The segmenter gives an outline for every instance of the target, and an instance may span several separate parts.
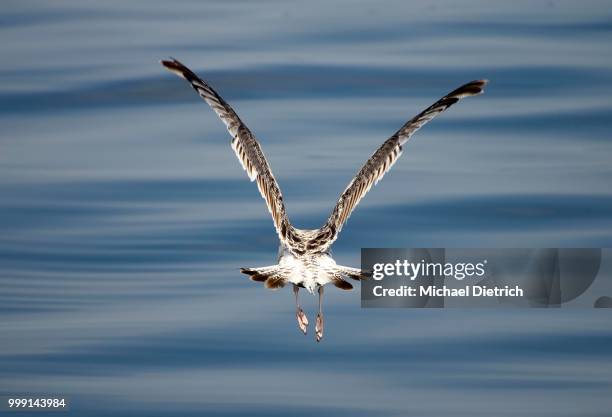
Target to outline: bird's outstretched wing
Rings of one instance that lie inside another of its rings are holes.
[[[385,174],[393,165],[402,153],[402,147],[415,132],[436,116],[460,100],[465,97],[481,94],[488,80],[477,80],[463,85],[442,98],[403,125],[397,132],[382,144],[368,160],[343,192],[326,223],[313,238],[307,244],[307,250],[312,251],[319,251],[326,250],[336,239],[342,227],[354,209],[370,188],[383,178]]]
[[[287,217],[281,192],[263,152],[255,137],[225,100],[204,81],[176,59],[161,61],[162,65],[170,71],[187,80],[198,94],[205,100],[225,124],[232,138],[231,145],[243,168],[247,173],[251,181],[256,181],[259,190],[266,203],[273,220],[276,231],[281,241],[291,248],[291,240],[294,230]]]

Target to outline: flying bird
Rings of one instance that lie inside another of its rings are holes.
[[[354,287],[345,279],[364,280],[367,274],[356,268],[337,265],[330,255],[330,249],[348,218],[360,201],[374,184],[380,181],[402,154],[403,146],[415,132],[436,116],[463,98],[481,94],[488,80],[472,81],[454,90],[440,99],[404,124],[399,130],[383,143],[365,163],[340,196],[327,221],[321,228],[312,230],[295,228],[289,221],[280,189],[257,139],[225,100],[206,82],[176,59],[160,61],[165,68],[188,81],[193,88],[221,119],[232,137],[231,146],[250,180],[256,183],[271,215],[280,243],[277,264],[263,267],[241,268],[241,272],[250,276],[251,280],[264,283],[265,287],[271,289],[283,288],[287,283],[292,285],[296,306],[296,317],[299,329],[306,335],[309,321],[299,303],[298,294],[300,288],[305,288],[310,294],[318,293],[318,312],[315,323],[315,337],[318,343],[323,337],[324,323],[322,309],[323,288],[328,282],[343,290],[350,290]]]

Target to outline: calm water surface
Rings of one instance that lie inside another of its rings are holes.
[[[184,83],[164,71],[157,60],[174,55],[202,74],[225,96],[260,139],[286,199],[289,214],[297,227],[318,228],[351,178],[376,147],[410,117],[456,86],[478,77],[492,80],[485,95],[464,101],[419,132],[393,170],[362,202],[333,248],[338,263],[358,266],[360,247],[612,247],[612,14],[609,2],[423,2],[347,3],[225,2],[6,2],[0,11],[2,65],[0,83],[0,393],[59,393],[73,398],[71,414],[99,416],[233,415],[434,416],[607,416],[612,406],[612,319],[608,311],[464,311],[360,310],[358,292],[327,291],[325,340],[320,345],[298,333],[290,291],[267,292],[238,273],[239,267],[272,264],[278,245],[265,205],[233,156],[224,126]],[[314,312],[316,298],[304,298],[308,313]]]

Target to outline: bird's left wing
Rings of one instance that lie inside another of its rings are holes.
[[[428,122],[464,97],[476,95],[482,93],[487,80],[476,80],[462,86],[443,97],[407,122],[392,136],[382,144],[368,160],[343,192],[326,223],[307,244],[307,249],[311,251],[321,251],[327,249],[336,239],[341,229],[354,209],[365,195],[390,169],[402,153],[402,147],[415,132]]]
[[[243,168],[247,173],[251,181],[256,181],[260,193],[266,202],[269,211],[273,219],[274,225],[280,240],[290,248],[292,247],[292,239],[293,229],[287,217],[281,192],[263,152],[256,138],[224,99],[204,81],[176,59],[161,61],[162,65],[170,71],[187,80],[198,94],[205,100],[225,124],[232,138],[231,145]]]

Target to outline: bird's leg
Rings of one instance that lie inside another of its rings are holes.
[[[299,304],[298,297],[299,287],[294,284],[293,287],[293,291],[295,296],[296,308],[296,318],[300,329],[305,335],[307,332],[308,320],[304,312]]]
[[[319,308],[318,313],[316,318],[315,331],[316,341],[319,343],[323,336],[323,334],[324,323],[322,309],[323,287],[324,286],[320,286],[318,289],[319,299]]]

